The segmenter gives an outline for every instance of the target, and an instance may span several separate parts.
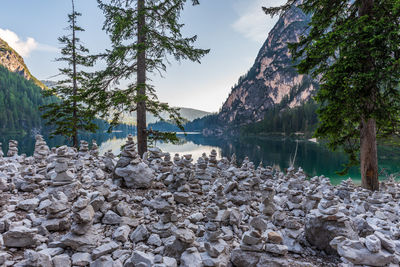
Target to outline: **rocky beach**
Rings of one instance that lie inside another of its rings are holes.
[[[196,159],[189,155],[171,155],[156,148],[150,148],[143,158],[139,158],[132,135],[128,137],[120,156],[110,152],[100,155],[96,143],[82,142],[79,150],[65,146],[50,149],[42,137],[37,135],[34,156],[18,155],[17,141],[10,141],[7,156],[0,151],[0,266],[66,267],[72,266],[110,267],[131,266],[181,267],[224,266],[251,267],[274,266],[399,266],[400,260],[400,186],[393,178],[381,182],[380,191],[372,192],[355,185],[350,179],[334,187],[326,176],[307,177],[301,169],[288,168],[284,173],[270,167],[256,166],[246,157],[239,167],[235,157],[218,159],[215,151]]]

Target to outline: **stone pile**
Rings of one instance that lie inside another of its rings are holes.
[[[75,180],[75,175],[71,171],[69,168],[68,163],[69,159],[67,154],[68,150],[67,146],[62,146],[56,149],[56,160],[55,164],[54,171],[51,176],[51,181],[53,186],[60,186],[70,184],[74,182]]]
[[[13,157],[18,156],[18,142],[14,140],[10,140],[9,143],[9,148],[7,153],[7,157]]]
[[[33,157],[16,156],[13,152],[10,157],[0,157],[0,190],[2,194],[0,201],[0,266],[64,267],[77,266],[154,266],[158,267],[193,266],[235,266],[239,267],[262,266],[400,266],[400,186],[393,178],[381,183],[381,191],[374,193],[361,189],[348,179],[337,186],[332,186],[328,178],[321,176],[308,179],[301,169],[289,168],[285,173],[260,165],[257,169],[247,157],[238,168],[234,154],[230,162],[225,157],[218,161],[216,150],[209,155],[203,154],[194,165],[191,155],[175,156],[172,160],[170,155],[157,148],[151,149],[142,160],[137,153],[133,137],[129,136],[126,145],[117,159],[110,151],[99,157],[95,144],[90,151],[87,142],[81,142],[80,152],[64,146],[48,151],[42,137],[36,137],[37,151]]]

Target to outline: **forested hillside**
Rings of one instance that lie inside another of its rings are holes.
[[[267,111],[263,120],[259,122],[242,126],[240,132],[242,136],[254,135],[273,134],[279,133],[288,135],[296,133],[302,133],[307,137],[311,137],[316,128],[318,121],[317,113],[316,112],[318,106],[314,101],[310,101],[297,107],[282,109],[281,105],[278,105],[272,108]]]
[[[5,134],[10,133],[22,133],[32,129],[41,127],[42,121],[38,107],[53,100],[43,98],[41,92],[42,89],[36,85],[33,81],[27,80],[22,76],[17,73],[10,72],[8,69],[0,65],[0,133]]]

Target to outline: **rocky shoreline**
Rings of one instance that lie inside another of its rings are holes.
[[[109,152],[99,156],[97,145],[82,141],[79,151],[66,146],[49,149],[42,137],[37,135],[34,156],[18,155],[17,141],[10,141],[7,157],[0,151],[0,266],[64,267],[73,266],[109,267],[130,266],[182,267],[221,266],[253,267],[273,266],[399,266],[400,258],[400,185],[393,180],[383,181],[379,192],[371,192],[354,185],[350,179],[332,187],[328,178],[321,176],[308,179],[302,170],[291,168],[285,173],[261,165],[257,167],[246,158],[241,166],[236,166],[236,158],[217,160],[215,150],[194,162],[191,155],[171,155],[153,147],[142,159],[137,154],[132,136],[128,137],[127,143],[118,158]]]

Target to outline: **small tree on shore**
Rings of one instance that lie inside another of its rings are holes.
[[[63,79],[57,82],[56,86],[47,90],[43,90],[43,94],[48,97],[57,96],[59,100],[43,106],[40,109],[44,111],[43,117],[48,125],[52,125],[56,128],[51,132],[51,136],[57,135],[61,135],[71,139],[74,147],[78,148],[78,132],[81,130],[95,132],[97,126],[92,122],[95,118],[95,112],[89,108],[90,104],[86,102],[84,94],[87,82],[91,78],[90,74],[82,70],[78,71],[78,67],[93,67],[93,58],[87,55],[89,51],[81,44],[80,39],[76,36],[77,32],[81,32],[85,30],[77,25],[77,17],[82,15],[75,11],[74,1],[72,0],[72,13],[68,15],[68,20],[69,24],[68,29],[71,35],[59,37],[58,40],[64,46],[61,50],[62,57],[55,59],[58,61],[67,62],[67,67],[58,69]]]
[[[307,13],[312,15],[309,34],[290,46],[294,59],[301,59],[298,67],[299,73],[311,73],[320,80],[321,86],[317,94],[316,99],[320,105],[318,112],[321,121],[316,131],[315,137],[327,139],[329,148],[335,150],[342,146],[349,155],[349,163],[345,171],[350,167],[360,162],[362,181],[362,187],[372,190],[379,190],[377,150],[377,137],[387,137],[399,133],[400,117],[400,94],[399,90],[400,74],[400,5],[398,0],[344,0],[336,1],[314,0],[302,0],[299,6]],[[289,0],[281,7],[263,8],[267,14],[275,15],[288,9],[300,2],[295,0]]]
[[[147,74],[157,72],[161,73],[166,70],[167,57],[171,56],[178,61],[185,59],[200,62],[200,58],[207,54],[209,50],[198,49],[192,46],[198,37],[194,36],[188,38],[182,37],[181,30],[184,25],[179,23],[180,14],[187,0],[98,0],[99,6],[106,16],[103,28],[110,36],[112,48],[99,57],[105,59],[107,66],[105,70],[98,72],[97,78],[92,83],[93,89],[89,96],[92,102],[97,105],[97,110],[105,117],[111,118],[112,124],[118,124],[122,112],[137,112],[137,129],[138,151],[141,156],[147,149],[147,141],[148,133],[146,123],[146,110],[162,120],[161,113],[166,111],[169,115],[169,119],[176,122],[178,126],[182,127],[182,119],[177,108],[170,108],[168,104],[159,102],[154,89],[150,84]],[[110,88],[118,84],[122,81],[127,81],[127,85],[123,89]],[[193,0],[193,4],[197,4],[197,1]]]

